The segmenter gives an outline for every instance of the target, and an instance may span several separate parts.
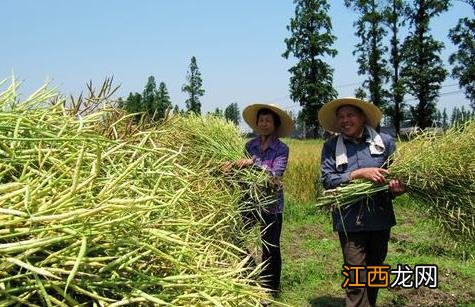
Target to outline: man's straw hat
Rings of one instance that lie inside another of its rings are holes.
[[[282,109],[278,106],[274,104],[257,103],[248,106],[244,109],[242,115],[246,123],[256,132],[258,131],[257,124],[257,114],[260,109],[266,108],[271,110],[276,113],[279,117],[281,121],[281,125],[276,131],[278,136],[281,137],[289,136],[293,129],[294,125],[293,121],[289,115]]]
[[[333,132],[339,132],[339,128],[336,122],[336,112],[339,107],[344,106],[354,106],[359,108],[363,111],[365,115],[367,120],[367,124],[374,128],[376,128],[380,122],[383,115],[380,109],[373,104],[364,101],[353,97],[347,97],[343,98],[337,99],[331,101],[327,103],[322,106],[318,113],[318,120],[320,124],[325,130]]]

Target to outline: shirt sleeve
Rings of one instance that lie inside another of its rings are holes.
[[[248,141],[245,145],[245,152],[250,156],[252,156],[251,150],[250,149],[252,140]]]
[[[282,146],[282,147],[278,152],[277,156],[274,161],[270,170],[273,176],[280,177],[282,177],[287,166],[289,153],[289,148],[286,146]]]
[[[325,189],[332,189],[337,187],[342,184],[351,181],[351,172],[347,172],[341,173],[336,170],[335,154],[331,147],[330,142],[326,142],[323,147],[322,151],[321,160],[321,181]]]
[[[255,166],[263,169],[269,172],[272,176],[277,177],[282,177],[286,168],[288,163],[289,149],[286,145],[284,145],[279,148],[276,155],[270,166],[266,163],[259,161],[253,157],[254,163]]]

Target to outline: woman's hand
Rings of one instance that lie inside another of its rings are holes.
[[[283,187],[283,182],[282,177],[275,176],[271,176],[269,182],[271,185],[273,187],[277,189],[282,189]]]
[[[251,159],[241,159],[234,162],[228,162],[230,161],[225,162],[221,165],[220,170],[225,173],[229,173],[230,172],[232,168],[241,168],[249,166],[253,164],[253,160]]]
[[[228,161],[224,162],[220,167],[220,170],[224,173],[229,173],[231,170],[233,166],[233,163]]]
[[[397,180],[390,180],[389,185],[390,191],[396,196],[403,194],[405,191],[406,193],[406,189],[405,185],[401,181],[396,179]]]
[[[241,159],[234,162],[234,164],[237,168],[241,168],[249,166],[253,164],[254,163],[252,159]]]
[[[375,167],[371,167],[369,168],[361,168],[356,170],[351,173],[351,179],[366,179],[374,182],[375,183],[381,184],[385,183],[385,175],[389,174],[388,170],[380,168]]]

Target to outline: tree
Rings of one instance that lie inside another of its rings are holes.
[[[459,123],[461,119],[461,113],[458,107],[454,107],[452,111],[451,120],[451,126],[453,126]]]
[[[223,118],[224,118],[224,114],[223,109],[222,111],[219,107],[217,108],[216,108],[214,112],[212,114],[218,117]]]
[[[336,49],[331,48],[337,38],[331,33],[332,27],[331,20],[328,14],[329,6],[327,0],[293,0],[296,5],[294,18],[291,19],[287,29],[291,33],[290,37],[285,39],[287,49],[282,56],[287,59],[292,55],[299,61],[289,69],[291,75],[290,80],[290,96],[292,100],[298,102],[302,107],[302,114],[307,129],[313,132],[313,136],[317,136],[318,132],[319,124],[316,117],[317,112],[323,104],[335,98],[337,93],[333,86],[333,69],[324,61],[324,57],[329,56],[334,57],[337,53]]]
[[[126,101],[121,100],[118,102],[118,106],[130,113],[143,113],[152,120],[159,120],[165,117],[167,109],[171,108],[171,102],[165,83],[161,82],[157,91],[154,75],[148,78],[148,79],[143,91],[142,95],[138,93],[130,93]],[[139,120],[142,115],[137,115],[135,120]]]
[[[418,105],[410,108],[414,116],[417,125],[423,129],[429,127],[433,124],[436,108],[436,104],[441,86],[447,75],[447,72],[443,65],[440,55],[441,50],[445,47],[443,43],[435,40],[430,33],[429,23],[432,18],[439,15],[448,9],[449,2],[445,0],[413,0],[413,4],[407,7],[406,12],[412,27],[409,35],[403,43],[402,51],[404,60],[401,75],[405,80],[405,84],[409,93],[418,99]]]
[[[470,111],[466,110],[464,106],[462,106],[460,110],[460,118],[461,120],[459,121],[463,122],[467,121],[470,117]]]
[[[119,97],[117,101],[117,107],[121,109],[125,109],[126,104],[126,100],[125,102],[122,97]]]
[[[165,118],[167,111],[167,110],[171,109],[172,105],[165,82],[160,82],[159,87],[156,94],[157,106],[156,119],[161,119]]]
[[[237,103],[232,103],[226,107],[224,112],[224,116],[226,120],[233,122],[235,125],[239,125],[240,121],[240,113],[239,108]]]
[[[355,91],[355,97],[359,99],[364,100],[367,98],[367,95],[365,91],[362,87],[358,87]]]
[[[154,120],[157,114],[158,104],[156,97],[157,93],[156,86],[156,84],[154,76],[149,76],[142,95],[142,104],[144,108],[142,111],[145,111],[149,117],[153,120]]]
[[[458,107],[454,107],[452,112],[451,119],[451,126],[455,125],[462,124],[472,119],[474,114],[468,110],[463,106],[459,109]]]
[[[180,110],[178,106],[179,105],[175,105],[173,109],[173,114],[176,114],[174,115],[179,114],[180,114]]]
[[[188,93],[189,97],[185,102],[187,107],[187,111],[193,112],[197,114],[201,114],[201,108],[200,97],[204,95],[205,91],[202,87],[202,83],[201,74],[199,71],[196,59],[193,55],[189,66],[189,70],[187,74],[187,78],[188,84],[184,84],[182,87],[182,91]]]
[[[444,130],[448,128],[449,124],[448,121],[448,117],[447,113],[446,108],[444,108],[442,114],[442,127]]]
[[[137,93],[134,93],[130,92],[125,102],[124,109],[129,113],[139,113],[144,111],[142,102],[142,98],[141,94]],[[141,115],[139,114],[135,116],[135,120],[137,121],[140,119]]]
[[[404,83],[400,76],[401,62],[401,45],[399,35],[399,29],[405,25],[405,21],[402,17],[404,10],[404,1],[400,0],[388,0],[388,3],[384,13],[384,19],[387,26],[389,27],[391,36],[390,41],[390,52],[389,61],[391,65],[390,70],[391,85],[390,86],[389,93],[392,103],[389,103],[386,109],[386,114],[390,119],[395,129],[396,134],[398,137],[400,133],[401,123],[404,119],[404,110],[405,106],[404,102],[405,88]]]
[[[293,114],[292,117],[293,121],[294,119],[295,124],[295,128],[293,134],[295,136],[299,138],[301,138],[305,137],[306,133],[306,129],[305,125],[304,118],[303,114],[301,110],[299,110],[296,117]]]
[[[442,114],[438,108],[436,111],[435,122],[435,126],[438,127],[442,126]]]
[[[449,57],[449,62],[451,65],[455,65],[452,70],[452,77],[459,80],[459,87],[465,89],[465,96],[470,100],[470,104],[473,110],[475,110],[475,19],[466,17],[458,20],[458,22],[456,26],[450,30],[449,37],[454,44],[459,49]],[[465,1],[472,6],[472,10],[475,14],[475,1]]]
[[[383,57],[388,48],[383,45],[383,39],[387,32],[383,27],[383,11],[377,1],[373,0],[345,0],[345,5],[352,8],[360,14],[359,19],[355,22],[356,30],[356,35],[360,38],[360,42],[355,45],[356,49],[353,51],[353,55],[358,55],[357,61],[359,65],[358,75],[367,75],[367,79],[363,83],[362,88],[368,88],[369,92],[369,97],[372,103],[384,110],[387,93],[384,88],[384,84],[388,81],[389,73],[387,69],[387,60]]]

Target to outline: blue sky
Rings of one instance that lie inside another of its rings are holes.
[[[127,96],[129,92],[141,92],[149,76],[154,75],[158,81],[166,82],[173,103],[183,108],[186,95],[181,92],[191,57],[196,56],[206,92],[201,101],[204,112],[224,107],[233,102],[237,102],[242,110],[250,102],[274,102],[293,112],[299,111],[298,104],[291,101],[288,95],[289,69],[295,61],[280,57],[285,50],[284,39],[289,36],[286,27],[294,13],[294,2],[289,0],[231,1],[206,0],[144,1],[106,0],[100,1],[4,0],[0,3],[2,26],[2,55],[0,63],[0,79],[9,77],[13,71],[17,78],[25,82],[20,91],[27,95],[48,80],[63,93],[77,95],[89,80],[99,85],[106,76],[113,75],[116,83],[121,85],[118,95]],[[335,68],[334,84],[341,96],[351,96],[364,78],[357,75],[357,65],[352,53],[356,40],[353,27],[356,14],[343,6],[343,0],[330,1],[332,6],[330,12],[337,41],[335,47],[339,52],[335,59],[329,59],[329,63]],[[447,38],[448,29],[454,26],[459,18],[473,15],[471,8],[461,1],[454,1],[452,9],[431,23],[433,36],[447,45],[442,57],[445,63],[455,48]],[[455,80],[449,78],[444,84],[438,106],[450,110],[455,106],[469,106]]]

